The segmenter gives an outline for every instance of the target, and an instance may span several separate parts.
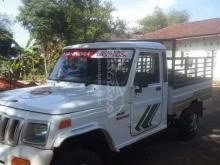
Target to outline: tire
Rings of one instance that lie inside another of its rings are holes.
[[[73,151],[67,150],[62,150],[62,152],[58,153],[54,159],[52,161],[51,165],[103,165],[103,164],[99,156],[93,152],[92,152],[88,150],[81,149],[77,149]]]
[[[198,114],[192,111],[188,110],[182,113],[178,123],[179,128],[180,138],[184,140],[191,140],[197,135],[199,128],[199,118]]]

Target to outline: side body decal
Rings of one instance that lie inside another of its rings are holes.
[[[152,121],[156,113],[159,108],[160,104],[152,104],[154,105],[149,105],[146,110],[143,114],[136,127],[135,128],[136,131],[141,131],[146,129],[152,127]]]

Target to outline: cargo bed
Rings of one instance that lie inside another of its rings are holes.
[[[174,114],[178,114],[178,111],[180,111],[190,106],[191,102],[195,100],[204,100],[208,98],[211,94],[212,88],[213,62],[213,57],[180,57],[175,59],[169,58],[167,59],[170,66],[168,72],[169,72],[168,77],[169,81],[168,96],[168,114],[170,115]]]

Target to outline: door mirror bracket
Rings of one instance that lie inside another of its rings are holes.
[[[142,93],[142,87],[141,86],[137,86],[138,88],[139,89],[135,89],[135,90],[136,95],[138,93]]]
[[[148,77],[146,73],[137,73],[135,77],[134,82],[135,87],[138,87],[138,89],[135,89],[135,93],[142,93],[142,88],[144,88],[148,87],[148,80],[149,82]]]
[[[148,84],[145,83],[144,86],[141,82],[140,84],[135,84],[135,87],[138,87],[136,88],[135,89],[135,93],[142,93],[142,89],[148,87]]]

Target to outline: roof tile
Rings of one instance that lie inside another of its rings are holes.
[[[154,40],[162,40],[175,39],[186,38],[204,36],[215,35],[220,34],[220,18],[213,18],[215,19],[211,19],[193,22],[179,24],[171,26],[155,31],[156,32],[147,33],[143,35],[143,39]]]

